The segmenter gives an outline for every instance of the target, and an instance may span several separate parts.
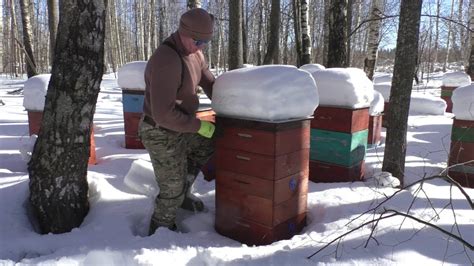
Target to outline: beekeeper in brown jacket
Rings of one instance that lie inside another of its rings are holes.
[[[204,211],[203,202],[190,193],[190,188],[199,170],[207,161],[213,153],[212,138],[215,127],[211,122],[202,121],[195,116],[199,105],[199,97],[197,93],[198,85],[202,87],[207,96],[211,99],[212,93],[212,88],[215,78],[209,70],[205,59],[201,51],[211,39],[213,34],[214,17],[204,9],[196,8],[186,12],[181,16],[178,30],[169,36],[156,50],[149,60],[145,70],[145,79],[146,87],[143,111],[144,115],[140,125],[139,135],[150,156],[154,169],[155,177],[159,187],[159,194],[155,200],[155,205],[149,228],[149,234],[153,234],[158,227],[166,227],[172,230],[176,230],[177,226],[175,221],[177,208],[182,208],[193,211]]]

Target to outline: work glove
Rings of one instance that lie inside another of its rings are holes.
[[[211,138],[213,135],[215,130],[215,126],[213,123],[206,121],[201,120],[201,125],[199,131],[198,129],[198,134],[199,134],[204,137],[209,138]]]

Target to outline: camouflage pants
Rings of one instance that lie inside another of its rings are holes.
[[[154,127],[142,121],[139,127],[139,136],[143,144],[149,153],[154,170],[155,178],[160,189],[160,193],[155,200],[154,212],[151,220],[150,231],[154,231],[158,226],[165,226],[170,228],[175,224],[176,212],[183,202],[187,188],[192,184],[201,167],[205,164],[212,154],[214,150],[212,140],[203,137],[196,133],[180,133],[158,127]],[[188,173],[193,176],[192,180],[187,180]]]

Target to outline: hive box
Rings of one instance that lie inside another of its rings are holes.
[[[215,158],[216,162],[216,215],[215,228],[221,234],[250,245],[270,244],[274,241],[288,238],[301,231],[304,226],[307,209],[308,171],[310,139],[310,120],[306,119],[276,123],[222,117],[218,116],[216,120],[217,134]]]
[[[311,128],[311,148],[310,159],[314,161],[320,161],[346,167],[350,167],[364,160],[365,156],[365,152],[367,147],[368,131],[367,129],[352,133],[345,133]]]
[[[324,130],[351,133],[367,129],[369,122],[369,108],[353,109],[343,108],[339,107],[319,106],[315,111],[313,119],[311,123],[311,128],[323,129]]]
[[[441,98],[446,101],[447,106],[446,108],[446,112],[448,112],[452,113],[452,110],[453,104],[451,99],[453,92],[457,87],[445,86],[441,86]]]
[[[448,170],[448,175],[458,182],[463,186],[474,188],[474,121],[462,120],[454,119],[451,136],[451,143],[448,164],[450,166]]]
[[[41,125],[43,113],[42,111],[30,111],[28,110],[29,134],[31,135],[36,134],[36,136],[39,132]],[[91,129],[90,144],[90,154],[88,164],[97,164],[95,146],[95,140],[94,136],[93,125]]]
[[[122,89],[122,99],[124,120],[125,140],[125,148],[130,149],[144,149],[144,147],[140,140],[138,136],[138,128],[141,117],[143,112],[144,94],[144,90]]]
[[[382,130],[382,117],[384,116],[378,115],[376,116],[370,116],[369,119],[369,135],[367,140],[367,144],[370,146],[375,146],[380,145],[380,143],[382,139],[382,134],[381,136]]]

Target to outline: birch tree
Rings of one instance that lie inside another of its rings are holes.
[[[107,0],[76,0],[76,1],[61,1],[59,23],[52,74],[47,92],[41,128],[28,167],[29,176],[30,202],[39,223],[42,233],[61,233],[68,232],[81,224],[89,209],[88,196],[87,169],[90,150],[90,138],[94,113],[104,69],[104,50],[105,20]]]
[[[58,11],[58,4],[57,0],[49,0],[47,1],[48,13],[48,26],[49,30],[50,50],[50,56],[49,58],[50,60],[51,65],[53,61],[54,50],[56,41],[57,30],[59,17]]]
[[[32,43],[33,36],[31,22],[30,6],[31,4],[30,0],[20,0],[20,8],[22,20],[23,36],[23,50],[25,55],[26,61],[26,65],[28,78],[37,75],[36,62],[33,52]]]
[[[308,23],[309,19],[308,4],[309,0],[301,0],[301,7],[300,5],[301,11],[301,41],[302,39],[301,48],[302,52],[301,57],[301,65],[308,64],[311,62],[311,41],[309,32],[310,32],[309,24]]]
[[[368,38],[366,59],[364,61],[364,70],[369,79],[373,80],[373,75],[375,70],[375,66],[376,62],[379,43],[380,37],[379,39],[381,20],[382,13],[381,10],[381,0],[373,0],[372,3],[370,20]]]

